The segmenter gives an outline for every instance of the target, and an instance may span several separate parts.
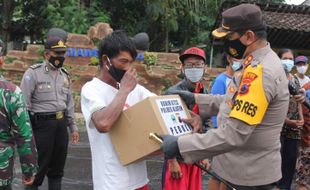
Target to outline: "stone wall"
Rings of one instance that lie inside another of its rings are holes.
[[[170,86],[181,80],[177,77],[180,73],[180,68],[179,55],[171,53],[155,53],[154,54],[157,58],[154,65],[148,65],[141,62],[136,62],[132,65],[137,69],[139,83],[151,91],[159,95],[164,90]],[[8,52],[5,58],[5,63],[2,67],[2,73],[7,80],[12,80],[15,84],[19,85],[25,70],[35,63],[39,63],[43,61],[43,47],[36,45],[28,45],[26,51],[17,51],[13,50]],[[90,65],[92,57],[74,56],[67,56],[64,64],[70,74],[72,82],[72,86],[76,112],[80,112],[80,91],[83,85],[97,75],[97,66]],[[102,38],[112,31],[109,25],[104,23],[91,27],[87,35],[69,34],[66,45],[70,48],[95,49],[94,41]],[[205,79],[204,81],[208,87],[210,82],[223,69],[208,69],[205,74]]]

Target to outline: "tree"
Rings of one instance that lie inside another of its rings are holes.
[[[5,43],[9,41],[10,41],[10,37],[11,37],[10,33],[11,29],[12,19],[14,11],[15,6],[17,2],[13,1],[15,0],[10,0],[8,1],[2,1],[1,8],[1,35]]]
[[[17,38],[21,38],[25,35],[30,35],[32,40],[42,40],[48,29],[52,27],[58,27],[63,28],[69,32],[76,33],[85,34],[90,26],[100,22],[109,22],[112,28],[125,30],[128,34],[132,36],[139,32],[147,32],[151,40],[151,50],[160,51],[167,51],[171,48],[178,47],[184,48],[199,44],[208,44],[208,38],[222,4],[224,0],[69,0],[65,1],[59,0],[1,0],[0,7],[2,11],[0,15],[1,21],[0,33],[3,37],[5,41],[12,40],[11,36]],[[277,3],[282,2],[285,0],[256,0],[255,3]],[[248,1],[253,2],[253,0]]]

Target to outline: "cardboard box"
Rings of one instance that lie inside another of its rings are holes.
[[[190,116],[187,108],[178,95],[170,95],[166,96],[156,96],[150,97],[136,104],[124,111],[109,133],[112,141],[120,160],[124,166],[144,158],[159,151],[160,147],[160,143],[148,138],[150,133],[165,134],[169,134],[177,136],[187,134],[192,132],[192,128],[185,123],[181,122],[179,118],[189,118]]]

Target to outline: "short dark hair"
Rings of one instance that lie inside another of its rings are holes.
[[[227,54],[225,53],[224,52],[221,58],[221,65],[224,67],[226,67],[230,65],[230,64],[227,59]]]
[[[262,39],[266,40],[268,35],[267,36],[267,31],[265,30],[256,30],[258,31],[253,31],[256,36],[258,39]]]
[[[291,49],[285,48],[283,49],[281,49],[278,53],[278,57],[281,59],[284,53],[286,53],[290,52],[294,55],[292,56],[295,57],[293,51]]]
[[[116,56],[121,52],[119,51],[125,51],[129,52],[133,59],[135,59],[137,55],[136,48],[134,43],[127,35],[124,31],[120,30],[116,30],[107,36],[103,39],[101,41],[98,48],[99,50],[98,54],[99,58],[99,64],[101,68],[102,66],[102,55],[106,55],[111,59]]]

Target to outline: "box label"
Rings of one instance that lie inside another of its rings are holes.
[[[180,99],[176,98],[172,98],[168,99],[157,99],[156,102],[157,105],[161,114],[161,116],[170,134],[176,136],[187,134],[192,132],[192,128],[188,125],[181,121],[181,118],[187,118],[185,111]]]

